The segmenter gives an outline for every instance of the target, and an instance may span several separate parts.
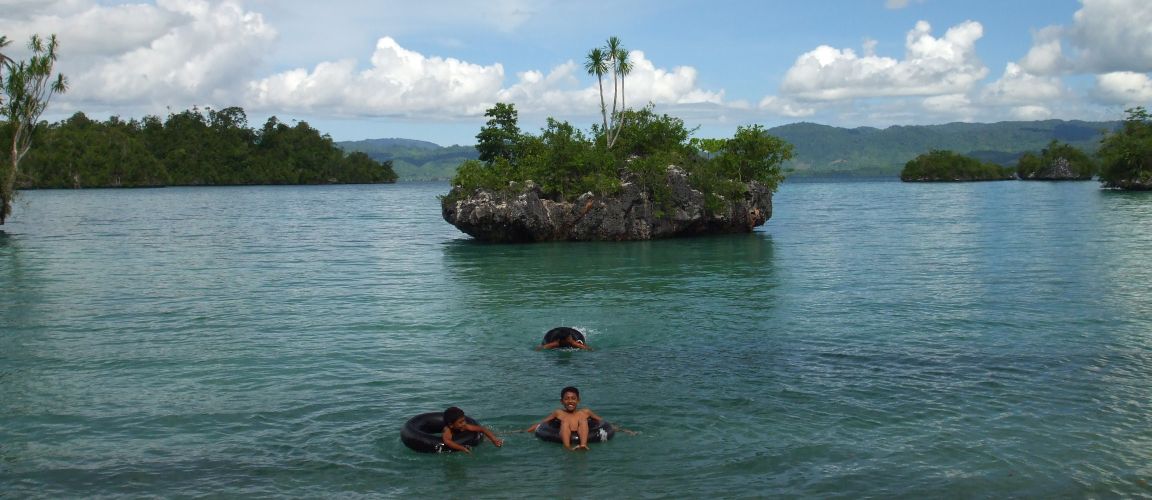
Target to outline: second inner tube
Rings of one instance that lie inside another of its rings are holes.
[[[543,345],[552,342],[561,341],[566,338],[570,338],[586,345],[586,340],[583,334],[577,329],[569,327],[557,327],[547,331],[540,345]],[[561,347],[567,347],[562,345],[561,345]]]
[[[456,451],[444,445],[442,435],[444,427],[443,416],[442,412],[430,412],[417,415],[409,419],[404,425],[401,431],[401,441],[412,450],[427,453],[446,453]],[[482,433],[469,431],[453,431],[453,441],[464,446],[473,447],[479,444],[483,438]],[[478,425],[477,421],[469,417],[465,417],[466,423]]]
[[[614,435],[615,431],[612,425],[606,421],[588,418],[589,433],[588,438],[589,443],[603,442],[611,439]],[[553,442],[562,443],[560,432],[560,422],[557,418],[538,425],[535,431],[535,436],[540,439]],[[572,432],[570,442],[573,446],[582,444],[576,432]]]

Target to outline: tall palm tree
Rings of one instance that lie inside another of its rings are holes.
[[[3,85],[4,72],[13,61],[12,59],[2,52],[0,52],[0,86]],[[8,36],[0,35],[0,49],[2,49],[12,42],[6,37]],[[3,96],[0,94],[0,105],[3,105]]]
[[[623,117],[626,109],[624,84],[625,78],[632,70],[633,66],[630,60],[628,51],[622,47],[618,46],[612,59],[615,61],[614,68],[614,73],[619,76],[619,86],[620,108],[619,114],[614,116],[616,116],[615,133],[609,145],[614,144],[622,128],[624,119]]]
[[[618,56],[623,49],[619,37],[612,36],[607,39],[604,49],[607,58],[611,65],[613,80],[613,101],[612,116],[615,117],[617,112],[617,100],[619,92],[619,70],[618,72],[619,63]]]
[[[603,76],[609,70],[607,57],[603,49],[598,47],[590,50],[586,57],[585,68],[588,74],[597,76],[598,80],[601,104],[601,108],[604,130],[607,140],[607,135],[609,131],[608,127],[607,110],[604,97],[603,84]]]

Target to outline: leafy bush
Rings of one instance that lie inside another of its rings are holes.
[[[1098,154],[1101,159],[1101,167],[1098,180],[1106,187],[1111,188],[1135,190],[1152,190],[1152,118],[1143,106],[1126,110],[1127,116],[1122,127],[1118,132],[1110,134],[1103,140]]]

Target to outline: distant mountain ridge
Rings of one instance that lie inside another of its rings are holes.
[[[1068,143],[1090,154],[1095,152],[1105,131],[1115,130],[1121,122],[1099,122],[1046,120],[989,123],[953,123],[940,125],[894,126],[883,129],[863,127],[849,129],[809,123],[797,123],[772,128],[767,132],[794,144],[794,159],[785,166],[793,170],[791,175],[897,175],[906,162],[933,149],[947,150],[1012,167],[1024,152],[1041,150],[1054,140]]]
[[[392,161],[393,169],[402,181],[435,180],[449,180],[454,176],[457,166],[465,160],[479,158],[474,146],[452,146],[444,147],[428,141],[398,138],[383,138],[354,141],[335,142],[336,146],[350,152],[359,151],[378,161]]]
[[[894,126],[883,129],[870,127],[844,128],[804,122],[770,128],[767,132],[794,144],[794,159],[784,165],[790,176],[897,176],[907,161],[933,149],[944,149],[1011,167],[1024,152],[1042,150],[1052,139],[1068,143],[1090,154],[1095,152],[1105,131],[1116,130],[1121,121],[1102,122],[1045,120],[987,123],[955,123],[935,125]],[[426,141],[396,138],[336,142],[336,145],[348,151],[362,151],[378,161],[390,160],[401,180],[449,180],[461,162],[479,157],[473,146],[442,146]]]

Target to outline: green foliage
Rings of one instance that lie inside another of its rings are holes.
[[[1105,187],[1130,190],[1152,190],[1152,117],[1144,107],[1136,107],[1126,110],[1127,116],[1120,130],[1103,138],[1098,155],[1101,159],[1101,167],[1098,179]]]
[[[533,137],[525,142],[525,155],[520,165],[521,170],[511,173],[521,175],[524,180],[532,180],[539,184],[542,190],[558,200],[572,199],[585,192],[602,192],[613,189],[613,184],[603,182],[604,178],[613,177],[615,172],[611,155],[596,149],[594,144],[584,133],[567,122],[561,122],[549,118],[539,137]]]
[[[1051,178],[1055,174],[1054,170],[1065,170],[1075,178],[1084,180],[1091,179],[1096,172],[1096,166],[1092,159],[1082,151],[1074,146],[1054,140],[1052,140],[1046,148],[1038,155],[1028,152],[1021,156],[1017,163],[1017,176],[1021,179],[1044,179]]]
[[[963,181],[1002,180],[1013,179],[1015,174],[1010,168],[984,162],[946,150],[933,150],[907,162],[900,176],[901,180],[908,182],[917,181]]]
[[[46,41],[38,35],[31,35],[28,47],[32,53],[27,61],[15,61],[0,52],[0,114],[4,119],[3,128],[4,134],[2,142],[6,142],[9,157],[4,161],[0,161],[0,225],[10,215],[21,162],[30,149],[40,117],[54,94],[67,91],[67,81],[61,73],[52,78],[53,65],[57,59],[58,40],[53,34]],[[5,36],[0,36],[0,50],[11,42]]]
[[[452,181],[456,195],[466,195],[476,189],[508,191],[531,181],[538,185],[544,195],[558,201],[571,201],[587,192],[603,195],[614,194],[621,189],[621,181],[633,183],[649,193],[658,207],[671,197],[667,171],[671,165],[685,170],[691,185],[707,194],[710,209],[719,209],[725,201],[737,200],[746,193],[749,181],[757,181],[774,191],[782,180],[781,163],[791,158],[791,145],[767,134],[761,126],[740,127],[732,139],[691,139],[692,130],[686,128],[682,120],[668,115],[656,115],[650,105],[638,110],[628,110],[620,113],[625,124],[620,130],[615,149],[602,147],[607,137],[600,125],[592,125],[590,136],[568,123],[549,118],[546,126],[539,135],[520,134],[517,154],[511,159],[500,157],[494,162],[464,161]]]
[[[671,154],[670,160],[677,164],[686,158],[696,156],[696,151],[688,140],[695,129],[687,129],[681,119],[667,115],[656,115],[651,104],[639,110],[627,110],[621,113],[623,121],[627,124],[620,131],[613,149],[616,156],[625,159],[632,157],[646,157],[658,153]],[[598,129],[594,128],[595,135],[600,135]]]
[[[476,137],[477,141],[476,149],[479,153],[479,159],[491,165],[498,158],[502,158],[510,162],[515,162],[516,151],[519,146],[521,133],[517,124],[518,114],[512,104],[498,103],[492,108],[488,109],[484,114],[490,118]]]
[[[45,127],[38,136],[44,147],[33,150],[27,157],[21,188],[138,187],[177,185],[221,185],[375,183],[395,182],[396,176],[389,162],[379,162],[362,152],[346,153],[334,145],[331,139],[302,121],[290,126],[272,116],[259,131],[249,128],[245,112],[238,106],[219,110],[194,108],[169,115],[165,121],[153,116],[126,121],[114,116],[104,122],[93,121],[80,112],[59,123]]]
[[[738,127],[735,136],[724,144],[713,161],[718,164],[727,177],[742,183],[753,180],[757,181],[774,190],[783,179],[778,166],[792,157],[792,146],[778,138],[766,134],[762,126],[754,125],[749,127]]]

